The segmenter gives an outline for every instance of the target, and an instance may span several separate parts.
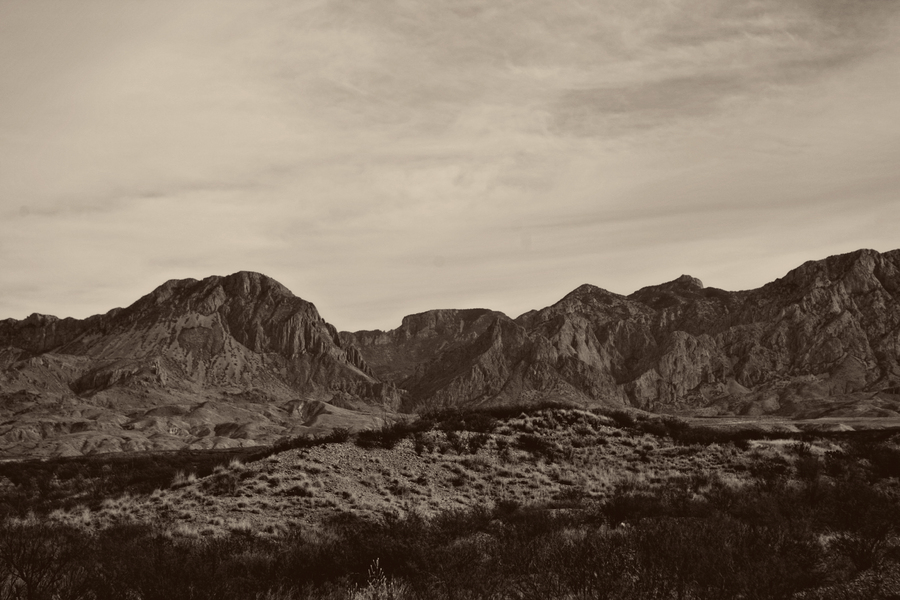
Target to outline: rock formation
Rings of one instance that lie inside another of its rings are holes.
[[[434,311],[406,319],[443,325],[411,329],[406,323],[395,331],[341,334],[359,347],[362,357],[407,393],[403,406],[415,410],[437,405],[493,403],[527,399],[560,399],[633,406],[654,411],[671,411],[798,414],[856,410],[864,398],[866,414],[896,414],[900,390],[900,250],[886,253],[865,250],[807,263],[760,289],[735,293],[704,286],[689,275],[624,296],[584,284],[552,306],[513,319],[486,311]],[[403,370],[390,371],[390,353],[404,355]],[[466,322],[457,316],[463,313],[479,316]]]
[[[59,406],[55,412],[48,407],[44,425],[16,426],[0,434],[16,442],[33,436],[48,423],[69,434],[72,428],[98,429],[97,420],[72,415],[87,408],[103,411],[118,425],[153,429],[153,433],[174,436],[171,443],[228,443],[200,438],[250,439],[236,434],[242,426],[220,427],[230,419],[220,414],[207,422],[196,418],[189,427],[173,418],[201,403],[212,402],[219,414],[238,400],[254,396],[277,408],[297,400],[394,407],[399,401],[397,391],[377,378],[355,348],[344,346],[335,328],[320,317],[314,305],[295,296],[276,281],[256,273],[239,272],[231,276],[169,281],[128,307],[80,321],[37,315],[18,321],[10,319],[0,322],[0,392]],[[271,419],[272,438],[291,429],[291,420],[261,413],[258,420]],[[169,411],[164,420],[143,418],[159,406],[183,404],[182,413]],[[167,447],[165,442],[143,442],[148,447]],[[243,415],[245,421],[255,420],[254,415]],[[65,404],[80,407],[74,411]]]
[[[131,306],[82,320],[33,315],[26,319],[0,321],[0,437],[0,449],[14,447],[64,454],[114,450],[256,443],[319,426],[374,423],[379,409],[418,411],[442,407],[560,400],[590,405],[604,404],[678,413],[804,416],[900,416],[900,250],[884,253],[863,250],[804,264],[757,290],[731,292],[708,287],[688,275],[623,296],[591,285],[582,285],[551,306],[513,318],[487,309],[435,310],[406,317],[395,331],[341,332],[322,320],[315,308],[274,281],[256,273],[167,282]]]

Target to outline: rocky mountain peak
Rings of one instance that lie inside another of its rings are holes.
[[[401,330],[412,336],[423,334],[430,332],[436,335],[449,332],[460,332],[470,325],[482,318],[497,314],[492,310],[476,308],[477,309],[437,309],[406,316],[402,319]]]
[[[591,284],[582,284],[565,296],[566,298],[570,297],[574,298],[614,296],[618,296],[619,295],[607,290]]]
[[[257,297],[265,295],[295,298],[294,294],[287,288],[279,282],[258,272],[240,271],[220,279],[222,288],[228,293],[245,297]]]
[[[140,379],[141,385],[180,390],[226,387],[259,387],[286,398],[296,393],[337,389],[365,398],[379,383],[356,349],[342,344],[335,328],[322,319],[313,304],[297,297],[279,282],[256,272],[239,272],[228,276],[168,281],[126,308],[83,321],[32,319],[29,327],[3,327],[0,331],[0,344],[25,350],[31,355],[52,352],[61,355],[78,357],[92,366],[71,381],[69,387],[79,395],[94,394],[113,388],[131,387],[139,373],[153,373],[152,377]]]
[[[693,289],[697,290],[705,288],[702,282],[700,279],[684,274],[676,279],[663,285],[673,287],[684,289]]]
[[[446,406],[562,400],[587,404],[629,405],[652,411],[700,411],[704,414],[900,414],[900,250],[884,253],[862,250],[806,263],[759,289],[735,292],[705,287],[699,279],[687,275],[622,296],[590,284],[581,285],[551,306],[525,313],[515,320],[489,309],[438,309],[407,316],[394,331],[341,332],[323,320],[313,304],[298,297],[275,280],[255,272],[168,281],[127,308],[82,320],[33,315],[23,321],[0,320],[0,394],[45,394],[94,407],[156,407],[225,396],[256,403],[312,401],[339,402],[344,408],[375,404],[414,411]],[[0,428],[0,439],[23,433]],[[166,409],[171,429],[179,411]],[[19,412],[0,413],[13,423]]]
[[[845,254],[832,256],[825,259],[809,261],[790,271],[782,278],[773,283],[784,281],[799,285],[810,285],[819,286],[840,281],[848,277],[865,279],[886,267],[890,270],[896,269],[896,254],[892,253],[881,254],[873,250],[864,249]]]
[[[57,317],[52,315],[46,315],[38,313],[33,313],[22,321],[22,323],[31,326],[41,326],[50,324],[61,320]]]
[[[570,310],[580,310],[617,305],[627,301],[626,297],[596,286],[589,284],[583,284],[565,296],[549,309]]]
[[[704,293],[705,288],[701,280],[689,275],[684,274],[671,281],[642,288],[630,295],[629,299],[639,302],[656,310],[660,310],[710,297],[710,293]]]
[[[826,314],[835,314],[845,310],[857,311],[860,303],[867,304],[881,297],[890,304],[895,304],[900,298],[900,253],[895,251],[882,254],[872,250],[861,250],[845,254],[832,256],[822,260],[806,262],[788,272],[785,276],[748,293],[763,316],[788,305],[795,305],[802,311],[822,311]]]
[[[152,306],[163,307],[162,309],[196,310],[209,315],[227,303],[236,302],[243,306],[262,303],[270,304],[288,301],[293,302],[298,306],[306,306],[311,304],[297,297],[284,286],[275,280],[259,273],[243,271],[226,276],[213,276],[200,280],[193,279],[169,280],[135,303],[128,309],[145,310]]]
[[[405,385],[414,378],[419,377],[426,364],[442,354],[474,343],[497,319],[510,320],[502,313],[485,309],[437,309],[404,317],[399,328],[389,331],[341,332],[341,341],[358,349],[366,364],[370,365],[374,374],[383,380]]]
[[[640,296],[647,292],[695,293],[704,289],[704,285],[700,279],[684,274],[671,281],[642,288],[632,294],[632,296]]]

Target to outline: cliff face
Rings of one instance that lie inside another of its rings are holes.
[[[335,328],[322,320],[313,304],[296,297],[280,284],[257,273],[242,272],[226,277],[212,277],[202,280],[169,281],[128,307],[82,321],[34,315],[20,322],[8,320],[0,324],[0,341],[19,361],[48,354],[86,359],[90,367],[70,383],[71,390],[80,395],[95,393],[114,386],[136,386],[193,390],[205,387],[265,388],[279,395],[311,391],[338,389],[371,399],[380,383],[355,349],[343,347]]]
[[[689,275],[624,296],[583,284],[551,306],[513,318],[487,309],[435,310],[406,317],[396,330],[341,333],[321,318],[315,307],[267,277],[255,273],[168,282],[126,308],[80,321],[37,315],[0,324],[0,447],[40,446],[56,436],[71,440],[48,451],[58,453],[253,443],[333,422],[340,408],[342,423],[356,422],[371,407],[417,411],[436,407],[559,400],[701,414],[778,414],[786,416],[900,416],[900,252],[861,251],[806,263],[762,288],[735,293],[707,287]],[[87,431],[110,436],[72,440]]]
[[[698,279],[687,276],[623,296],[589,285],[581,286],[552,306],[511,319],[499,313],[479,312],[478,328],[452,328],[454,335],[443,334],[442,345],[418,346],[420,352],[407,354],[403,371],[383,370],[384,376],[407,391],[406,408],[550,398],[628,405],[654,410],[795,414],[851,408],[866,394],[868,412],[892,414],[898,406],[900,384],[900,250],[886,253],[863,250],[805,264],[778,280],[754,291],[732,292],[704,287]],[[396,352],[414,340],[405,324],[396,331],[349,335],[367,361]]]
[[[40,445],[52,434],[72,434],[73,430],[111,433],[113,449],[127,446],[125,431],[146,430],[133,449],[217,445],[271,440],[303,424],[290,416],[298,411],[288,403],[325,401],[343,406],[392,408],[399,404],[398,390],[378,379],[355,348],[344,345],[335,328],[321,318],[314,305],[293,295],[280,284],[260,274],[243,272],[228,276],[194,280],[169,281],[130,306],[84,320],[64,319],[35,315],[21,321],[0,321],[0,412],[20,402],[19,411],[36,418],[38,423],[17,420],[11,429],[0,427],[0,449],[5,441],[14,446],[30,442]],[[147,411],[173,404],[192,414],[192,406],[209,404],[206,417],[185,421],[174,413],[145,420]],[[96,440],[80,440],[76,447],[49,450],[64,453],[96,452]],[[248,435],[246,424],[269,423],[260,430]]]
[[[343,332],[340,337],[348,347],[358,348],[362,359],[369,365],[377,376],[385,380],[403,381],[414,375],[421,364],[449,350],[475,341],[497,317],[503,317],[502,313],[482,309],[450,310],[434,310],[404,317],[400,328],[387,332],[377,331]]]

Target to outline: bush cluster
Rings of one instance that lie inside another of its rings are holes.
[[[515,444],[517,448],[538,456],[544,457],[548,460],[552,461],[558,453],[558,445],[553,442],[538,435],[530,434],[519,434],[515,440]]]
[[[361,431],[356,434],[356,444],[363,448],[377,448],[392,449],[401,440],[407,436],[423,430],[423,424],[416,421],[411,421],[401,420],[399,421],[386,423],[379,428]]]
[[[751,486],[737,491],[723,485],[700,498],[694,492],[700,486],[717,488],[714,480],[684,480],[662,488],[622,487],[606,503],[580,503],[580,510],[552,511],[500,500],[494,506],[452,510],[428,520],[414,513],[371,523],[343,513],[325,525],[325,531],[309,537],[296,530],[277,538],[262,538],[240,534],[218,538],[177,539],[151,526],[120,525],[92,534],[35,522],[7,522],[0,526],[0,598],[192,598],[196,599],[379,598],[413,599],[486,598],[605,598],[779,599],[825,585],[839,586],[853,580],[865,598],[886,597],[877,577],[861,578],[860,574],[877,573],[898,559],[895,538],[900,517],[898,499],[858,480],[832,481],[813,503],[802,485]]]
[[[155,490],[169,487],[178,474],[191,473],[203,478],[236,460],[246,462],[256,459],[260,451],[252,448],[223,450],[190,450],[136,454],[111,454],[81,457],[0,462],[0,518],[11,516],[22,517],[30,513],[43,514],[56,509],[70,509],[77,505],[99,506],[104,499],[128,493],[132,495],[148,494]]]
[[[866,598],[887,597],[876,575],[900,560],[900,502],[894,482],[900,463],[895,434],[880,432],[845,439],[840,447],[822,456],[800,436],[785,458],[768,458],[746,466],[750,479],[741,485],[706,473],[651,484],[628,479],[601,502],[574,485],[541,506],[522,506],[517,499],[498,496],[490,505],[450,511],[428,520],[414,513],[372,522],[342,512],[314,533],[282,530],[278,537],[254,537],[249,524],[224,537],[180,539],[153,525],[118,525],[94,533],[32,520],[0,519],[0,598],[72,598],[317,599],[522,598],[635,599],[646,598],[734,599],[788,598],[820,586],[840,586],[852,581]],[[247,473],[238,460],[251,461],[281,448],[345,442],[352,438],[364,448],[389,448],[408,435],[426,450],[437,438],[460,454],[476,452],[491,440],[501,409],[479,412],[449,411],[352,435],[344,429],[319,437],[301,436],[262,450],[53,461],[0,466],[0,475],[7,477],[7,499],[17,492],[21,508],[48,508],[79,484],[97,499],[120,490],[166,487],[177,472],[210,476],[201,483],[207,493],[234,495]],[[629,428],[689,444],[740,442],[748,433],[697,428],[673,418],[646,418],[625,413],[612,420]],[[493,437],[498,455],[517,449],[548,460],[565,458],[565,449],[536,431]],[[576,410],[539,415],[541,427],[583,427],[585,437],[593,437]],[[311,486],[302,483],[282,492],[286,495],[312,496]],[[398,483],[390,489],[396,496],[411,493]],[[26,513],[7,501],[7,515]]]

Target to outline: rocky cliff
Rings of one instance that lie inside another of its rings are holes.
[[[383,376],[407,391],[403,405],[410,410],[449,404],[477,404],[525,400],[559,399],[633,406],[650,410],[718,414],[723,413],[805,415],[845,414],[896,415],[900,387],[900,250],[886,253],[865,250],[807,263],[760,289],[735,293],[706,287],[697,279],[686,275],[664,284],[644,288],[626,297],[589,285],[581,286],[552,306],[511,319],[499,313],[480,311],[468,327],[449,310],[416,315],[416,319],[439,323],[450,313],[452,327],[443,326],[439,344],[424,344],[422,340],[439,338],[435,327],[412,330],[404,324],[398,331],[342,334],[360,348],[362,357],[371,363],[415,345],[417,352],[406,352],[403,370],[382,369]]]
[[[247,444],[334,424],[362,426],[376,422],[378,409],[417,411],[438,407],[561,400],[589,405],[604,404],[701,415],[900,416],[900,252],[861,251],[806,263],[759,289],[734,293],[707,287],[688,275],[623,296],[592,285],[582,285],[551,306],[513,318],[487,309],[435,310],[406,317],[395,331],[341,332],[321,319],[315,307],[265,276],[254,273],[168,282],[128,307],[82,320],[33,315],[23,321],[0,321],[0,441],[0,447],[66,454],[130,449]]]
[[[0,391],[8,397],[2,408],[9,408],[11,395],[45,405],[46,419],[24,427],[20,421],[0,432],[0,443],[41,442],[46,427],[70,434],[72,429],[102,430],[95,419],[83,418],[84,410],[103,412],[111,427],[149,428],[148,435],[166,439],[134,442],[144,447],[167,447],[172,444],[227,444],[236,439],[251,441],[254,436],[233,435],[241,426],[224,413],[234,413],[235,402],[252,398],[288,415],[297,411],[290,402],[329,402],[343,406],[397,406],[400,397],[394,387],[379,380],[354,347],[344,345],[336,329],[321,318],[313,304],[297,297],[279,283],[260,274],[243,272],[226,277],[169,281],[130,306],[82,321],[35,315],[21,321],[0,321]],[[242,415],[246,422],[269,420],[270,437],[286,432],[296,424],[276,413],[268,415]],[[192,411],[197,404],[211,402],[209,419],[187,426],[170,417]],[[164,418],[145,419],[147,411],[170,405],[184,405]],[[234,422],[234,427],[217,428],[230,434],[215,436],[216,426]]]

